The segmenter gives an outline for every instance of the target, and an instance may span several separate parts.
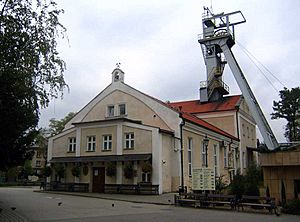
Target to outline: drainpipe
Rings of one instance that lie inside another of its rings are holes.
[[[182,113],[180,112],[179,116],[182,120],[182,122],[180,124],[180,147],[181,145],[180,153],[181,169],[181,185],[179,191],[179,193],[184,192],[185,188],[184,190],[184,175],[183,158],[183,126],[185,125],[185,121],[182,116]]]

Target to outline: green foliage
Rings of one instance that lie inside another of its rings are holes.
[[[280,95],[281,100],[277,102],[273,100],[273,108],[274,112],[271,114],[271,118],[274,119],[282,118],[287,120],[287,123],[285,133],[285,137],[290,141],[299,141],[300,139],[300,88],[298,87],[297,87],[290,90],[286,88],[285,89],[280,91],[279,95]]]
[[[76,113],[72,112],[69,113],[63,118],[59,120],[53,119],[55,118],[50,119],[49,124],[51,137],[52,136],[56,135],[63,131],[64,127],[65,127],[66,123],[74,117]]]
[[[131,179],[136,176],[137,176],[137,173],[135,169],[134,171],[133,164],[131,163],[126,163],[124,166],[124,175],[126,179]]]
[[[26,160],[23,168],[23,175],[26,180],[28,178],[26,177],[33,175],[33,170],[31,165],[31,161],[30,160]]]
[[[49,166],[45,166],[43,169],[43,174],[46,178],[47,177],[51,176],[52,172],[52,168]]]
[[[112,177],[116,175],[116,164],[112,162],[109,162],[106,167],[106,174],[107,176]]]
[[[75,177],[79,177],[81,172],[80,167],[77,165],[76,165],[72,168],[71,172],[72,170],[72,175]]]
[[[236,195],[239,199],[244,194],[245,190],[245,179],[243,175],[241,175],[239,170],[238,170],[236,175],[234,175],[233,179],[229,186],[229,193],[232,194]]]
[[[54,169],[59,178],[59,182],[60,181],[62,177],[63,179],[65,175],[65,168],[63,164],[56,164],[55,166],[54,164]]]
[[[63,11],[57,8],[56,3],[52,0],[1,0],[0,3],[0,106],[1,125],[0,132],[0,170],[5,170],[11,167],[19,165],[23,165],[24,161],[32,156],[32,153],[28,150],[37,134],[36,128],[38,124],[40,109],[48,106],[50,99],[59,95],[67,85],[64,80],[63,73],[65,69],[65,63],[59,56],[57,49],[57,45],[56,38],[64,35],[65,29],[59,22],[58,17]]]
[[[220,193],[227,188],[227,185],[223,180],[224,175],[220,175],[222,176],[216,177],[215,183],[216,193],[220,194]]]
[[[262,182],[263,181],[261,168],[256,165],[256,164],[253,163],[248,166],[245,177],[244,176],[245,186],[245,195],[259,196],[260,195],[259,190],[259,186]]]
[[[142,172],[147,173],[151,173],[152,171],[152,167],[151,163],[147,161],[148,162],[143,162],[141,166]]]
[[[283,207],[283,211],[284,213],[295,214],[300,215],[300,200],[298,199],[293,199],[295,200],[291,200],[286,203]]]

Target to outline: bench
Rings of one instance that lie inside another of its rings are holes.
[[[143,194],[158,194],[159,192],[159,185],[154,185],[147,183],[139,183],[137,189],[138,189],[138,193]]]
[[[158,194],[159,192],[159,185],[155,185],[148,183],[142,183],[138,184],[105,184],[105,193],[117,193],[136,194]]]
[[[203,201],[206,197],[206,194],[190,193],[181,193],[179,194],[175,194],[174,197],[174,202],[175,206],[189,206],[200,207],[201,205],[202,199]]]
[[[275,198],[268,197],[254,196],[242,195],[242,196],[238,203],[238,211],[240,207],[244,210],[244,207],[250,207],[254,209],[267,209],[271,214],[274,210],[274,214],[279,215],[278,210],[277,212],[277,207],[275,203]]]
[[[236,197],[235,195],[216,194],[207,194],[206,198],[203,201],[202,199],[201,205],[206,207],[211,206],[215,207],[216,206],[222,206],[226,205],[230,206],[231,210],[236,209],[237,202]]]

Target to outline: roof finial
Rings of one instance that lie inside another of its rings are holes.
[[[117,63],[116,64],[116,68],[120,68],[121,63],[119,62]]]

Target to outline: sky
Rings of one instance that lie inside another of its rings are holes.
[[[64,74],[70,89],[64,91],[63,99],[56,99],[51,101],[48,108],[41,110],[40,127],[47,127],[51,118],[60,119],[66,116],[69,112],[77,112],[82,108],[100,92],[111,83],[111,74],[117,63],[121,62],[121,68],[125,73],[125,83],[139,90],[163,101],[172,101],[193,100],[199,98],[199,83],[206,79],[205,65],[197,35],[202,33],[202,20],[203,6],[211,7],[215,14],[223,12],[227,13],[240,10],[248,22],[235,26],[236,45],[232,49],[234,54],[268,121],[278,141],[285,142],[284,133],[285,120],[270,120],[273,102],[279,100],[279,90],[283,90],[283,85],[288,88],[298,87],[300,82],[299,62],[300,52],[296,50],[300,45],[300,1],[296,0],[162,0],[75,0],[57,0],[58,5],[66,11],[60,18],[61,23],[67,28],[68,40],[59,40],[59,52],[62,58],[66,61],[67,69]],[[224,81],[230,88],[230,95],[242,94],[227,64],[224,74]],[[251,59],[245,53],[246,49],[255,57]],[[263,68],[267,68],[276,78]]]

